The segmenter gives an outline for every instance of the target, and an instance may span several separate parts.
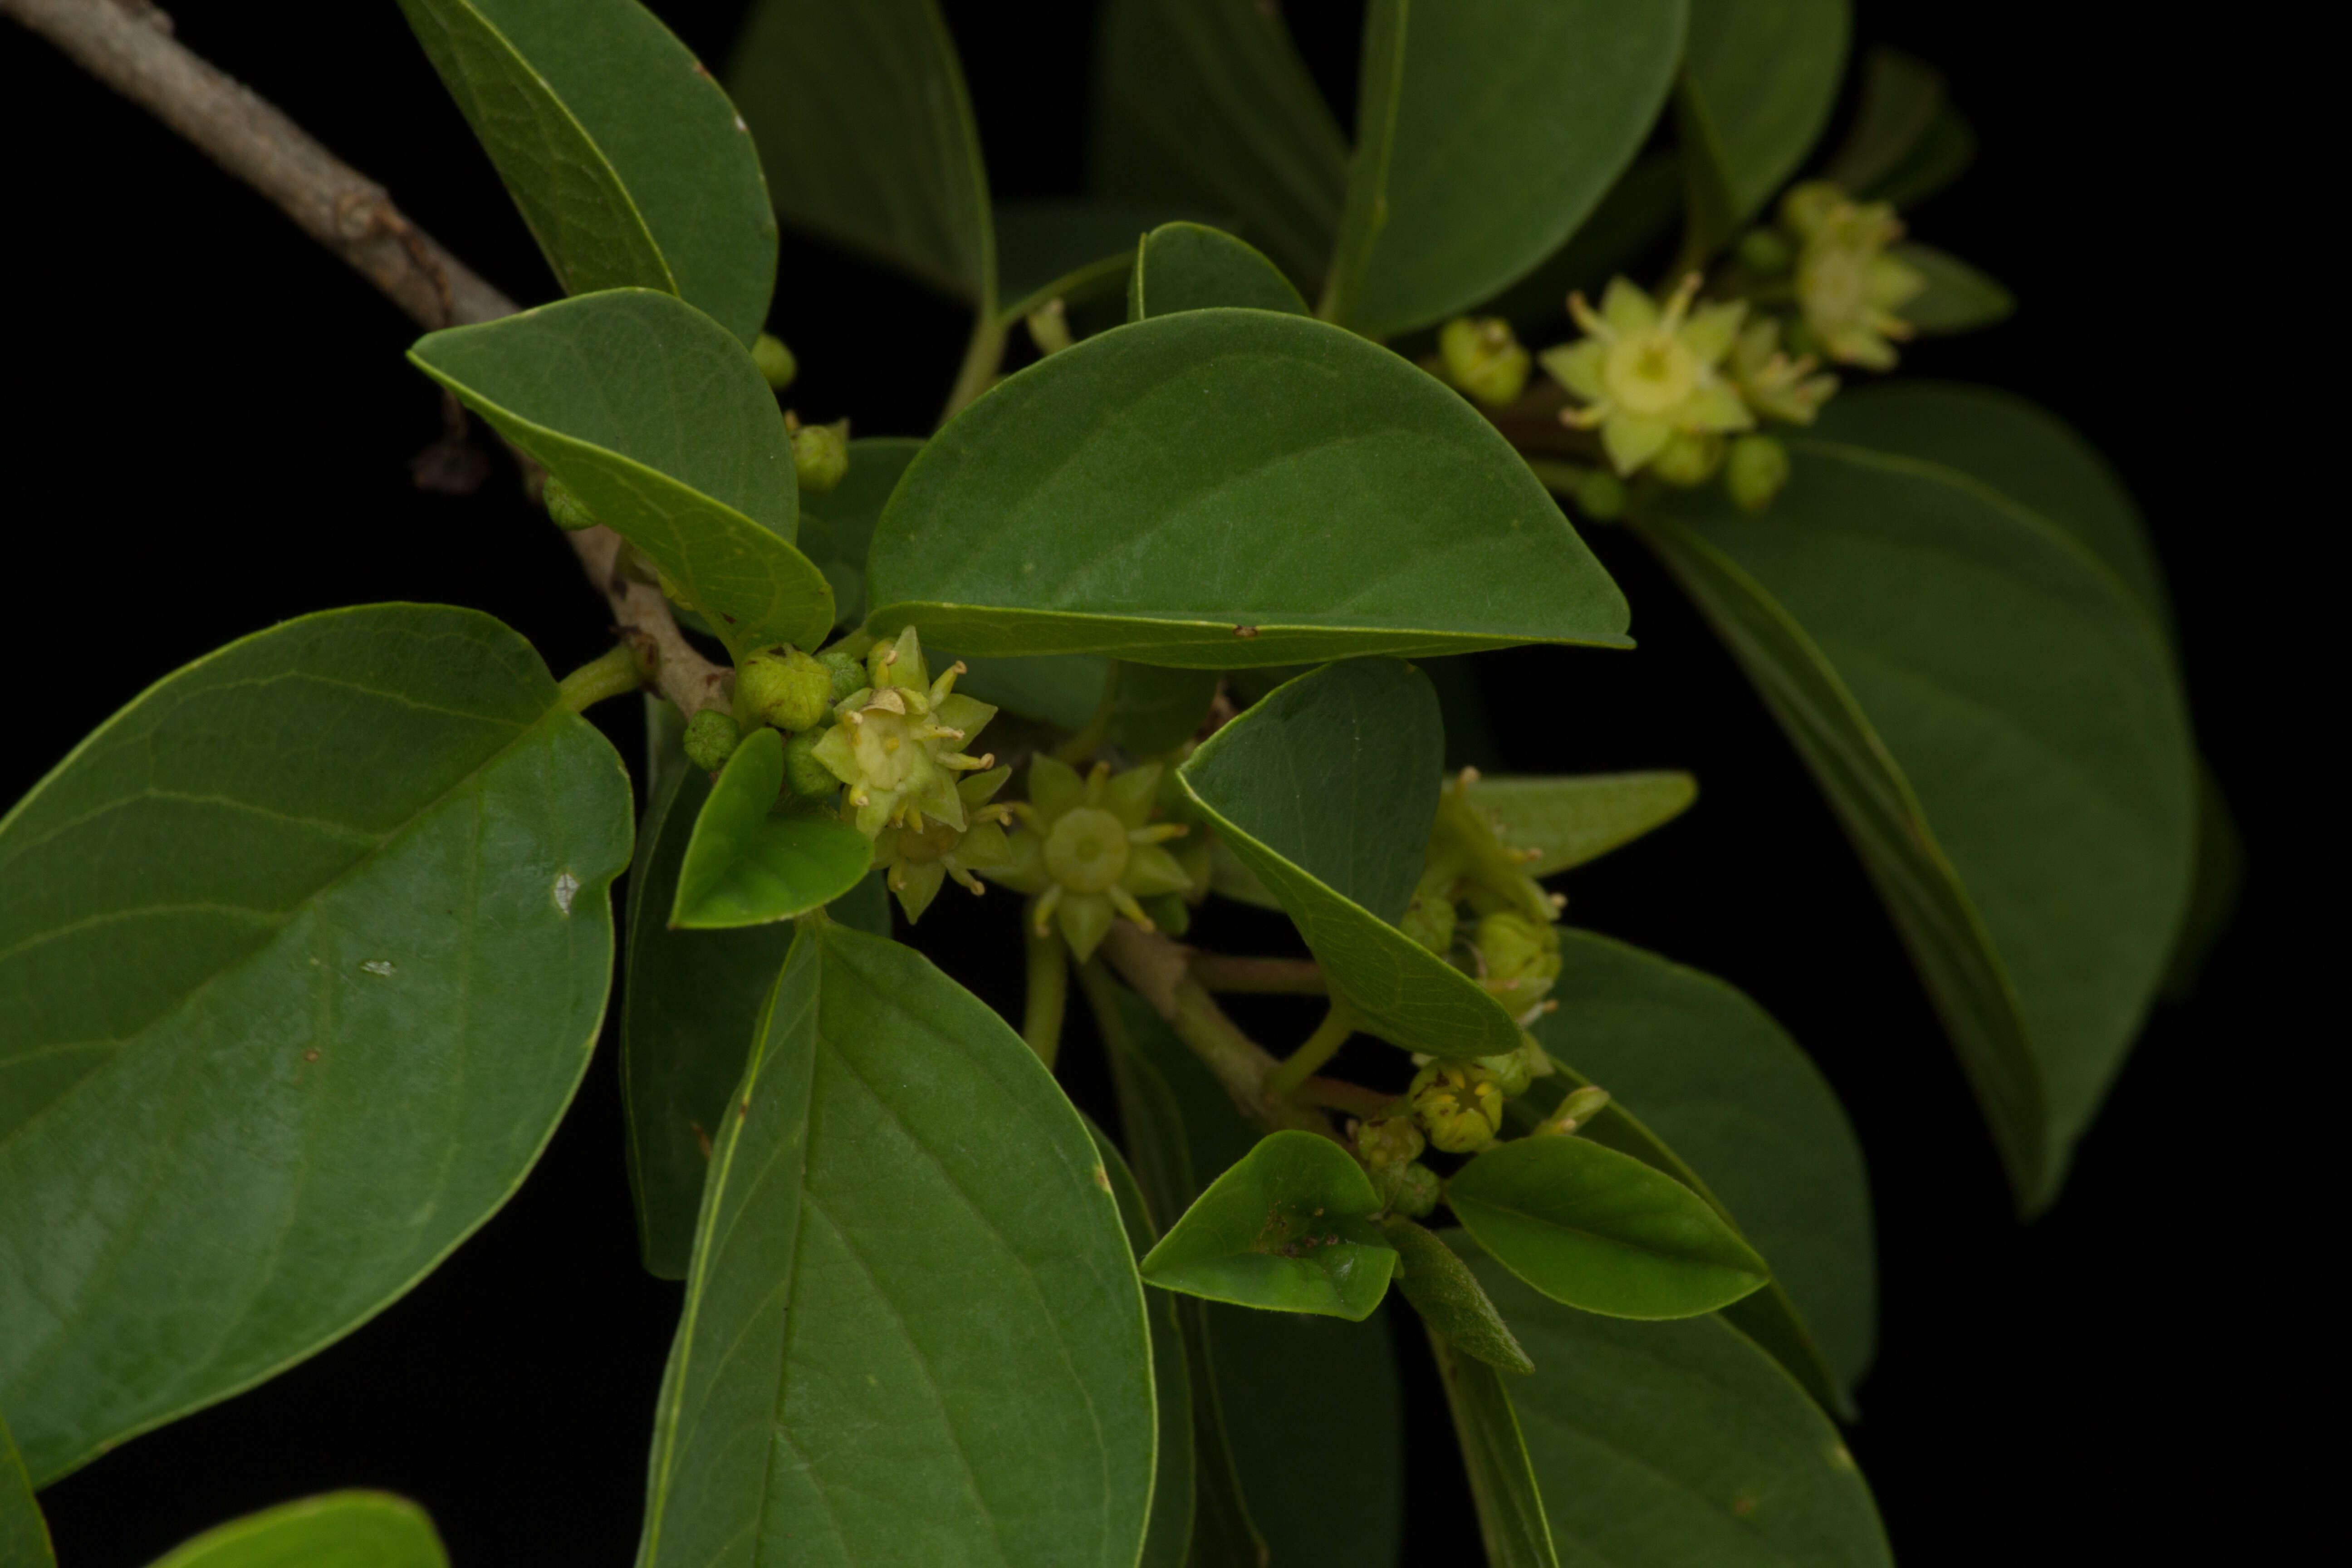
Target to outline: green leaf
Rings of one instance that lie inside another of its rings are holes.
[[[1249,308],[1301,315],[1308,314],[1305,301],[1283,273],[1259,251],[1222,230],[1194,223],[1180,222],[1162,225],[1144,236],[1136,249],[1129,279],[1128,318],[1129,322],[1183,310],[1216,307]]]
[[[1019,372],[953,418],[908,468],[876,532],[870,568],[868,627],[880,633],[909,623],[971,657],[1090,651],[1182,668],[1230,668],[1381,652],[1435,654],[1539,640],[1625,647],[1626,603],[1515,451],[1461,396],[1402,358],[1325,323],[1261,310],[1193,310],[1102,332]]]
[[[1178,774],[1189,795],[1210,816],[1222,841],[1280,902],[1368,1032],[1411,1049],[1453,1058],[1503,1054],[1518,1048],[1519,1027],[1493,994],[1396,928],[1420,874],[1437,802],[1443,741],[1435,698],[1425,677],[1396,660],[1364,659],[1328,666],[1286,684],[1203,742]]]
[[[1661,771],[1569,776],[1484,776],[1470,785],[1469,799],[1475,807],[1495,814],[1504,843],[1513,848],[1541,852],[1523,868],[1532,877],[1547,877],[1595,859],[1675,818],[1697,798],[1696,780],[1685,773]]]
[[[2171,662],[2157,623],[2114,571],[2032,503],[1935,459],[1849,444],[1843,418],[1825,418],[1817,434],[1790,439],[1795,474],[1765,521],[1707,502],[1646,531],[1748,670],[1830,795],[1911,950],[1990,1121],[2021,1206],[2045,1205],[2147,1012],[2186,907],[2194,854],[2195,766]],[[1870,427],[1872,394],[1860,394],[1854,425]]]
[[[1478,306],[1478,313],[1502,316],[1521,326],[1523,337],[1532,329],[1551,331],[1551,324],[1566,319],[1565,300],[1571,290],[1581,289],[1596,296],[1611,277],[1635,268],[1637,258],[1654,247],[1673,228],[1683,209],[1684,190],[1678,160],[1669,153],[1642,156],[1617,179],[1583,223],[1537,268]]]
[[[1314,1133],[1283,1130],[1262,1140],[1242,1161],[1215,1179],[1141,1262],[1143,1279],[1163,1289],[1269,1310],[1310,1312],[1361,1321],[1384,1298],[1396,1255],[1370,1217],[1382,1206],[1363,1169],[1338,1143]]]
[[[1150,1524],[1139,1568],[1181,1568],[1191,1553],[1194,1527],[1196,1461],[1191,1373],[1186,1354],[1181,1302],[1177,1297],[1146,1294],[1158,1426],[1156,1468]],[[1090,1118],[1086,1123],[1108,1179],[1132,1254],[1139,1261],[1159,1239],[1147,1202],[1124,1156]]]
[[[1167,668],[1128,663],[1118,665],[1108,737],[1111,743],[1139,758],[1173,753],[1190,741],[1206,717],[1221,682],[1217,671]]]
[[[1139,237],[1164,223],[1208,220],[1209,213],[1164,202],[1116,202],[1084,199],[1044,199],[998,204],[994,213],[1003,318],[1015,319],[1016,307],[1073,294],[1090,299],[1126,284]]]
[[[971,673],[959,680],[958,690],[1009,711],[1074,731],[1084,729],[1098,706],[1109,673],[1108,661],[1093,655],[1048,655],[1031,658],[982,658],[973,662]],[[940,668],[959,656],[942,651],[931,657],[932,668]]]
[[[1926,289],[1901,307],[1902,317],[1924,335],[1946,335],[1979,330],[2006,319],[2014,310],[2014,299],[2006,289],[1987,275],[1946,252],[1915,242],[1892,247],[1891,254],[1926,279]]]
[[[1579,1137],[1546,1133],[1494,1145],[1472,1159],[1446,1183],[1446,1201],[1465,1228],[1507,1268],[1551,1298],[1594,1312],[1637,1319],[1677,1318],[1712,1311],[1759,1289],[1769,1279],[1769,1268],[1702,1198],[1644,1163]]]
[[[36,1484],[46,1485],[123,1439],[253,1385],[331,1343],[406,1291],[512,1194],[568,1105],[597,1037],[613,962],[608,887],[630,854],[629,788],[618,757],[592,726],[560,704],[556,684],[522,638],[475,611],[395,604],[307,616],[235,643],[167,677],[96,730],[0,823],[0,1399]]]
[[[1901,210],[1912,207],[1958,179],[1972,163],[1976,145],[1975,134],[1966,120],[1948,105],[1938,112],[1916,144],[1898,166],[1859,194],[1864,199],[1887,202]]]
[[[492,322],[428,334],[411,348],[409,359],[572,489],[593,514],[639,547],[682,588],[737,658],[778,642],[815,647],[834,624],[833,596],[821,571],[794,547],[797,489],[789,441],[772,393],[743,348],[707,316],[665,294],[625,289],[529,310]]]
[[[1249,0],[1110,0],[1100,25],[1092,166],[1094,183],[1105,195],[1132,201],[1178,204],[1229,213],[1297,279],[1312,284],[1321,279],[1338,227],[1348,159],[1346,140],[1293,46],[1277,13]]]
[[[1811,1060],[1761,1007],[1724,981],[1595,933],[1560,928],[1561,970],[1551,993],[1559,1007],[1533,1026],[1533,1032],[1573,1073],[1538,1082],[1526,1102],[1538,1115],[1549,1110],[1549,1086],[1570,1075],[1607,1088],[1613,1102],[1580,1134],[1650,1163],[1712,1200],[1772,1267],[1773,1283],[1725,1310],[1727,1316],[1784,1363],[1834,1413],[1852,1410],[1850,1389],[1868,1368],[1875,1342],[1876,1287],[1869,1186],[1861,1150],[1843,1110]]]
[[[872,844],[864,835],[819,806],[798,803],[777,808],[784,773],[784,742],[780,731],[763,726],[740,742],[709,792],[678,868],[669,924],[697,931],[768,924],[806,913],[850,892],[873,867]]]
[[[1862,63],[1859,102],[1853,123],[1843,144],[1822,171],[1822,177],[1853,193],[1865,193],[1895,172],[1918,146],[1946,107],[1946,85],[1941,74],[1914,57],[1883,45],[1868,50]]]
[[[33,1494],[33,1489],[5,1421],[0,1415],[0,1561],[16,1568],[56,1568],[47,1524]]]
[[[1374,0],[1366,19],[1355,146],[1338,247],[1319,313],[1377,338],[1431,324],[1485,299],[1542,263],[1577,229],[1633,159],[1666,100],[1683,41],[1685,0],[1488,0],[1480,5]]]
[[[1486,1562],[1494,1568],[1558,1568],[1559,1562],[1538,1483],[1504,1379],[1491,1364],[1454,1354],[1455,1345],[1432,1327],[1430,1340],[1469,1478]],[[1446,1256],[1476,1289],[1476,1280],[1440,1239],[1427,1232],[1429,1246]]]
[[[216,1528],[185,1542],[152,1564],[150,1568],[448,1568],[448,1557],[425,1511],[406,1500],[381,1492],[350,1490],[326,1494],[274,1507]]]
[[[792,927],[779,924],[729,931],[678,931],[668,924],[681,862],[711,784],[709,774],[686,763],[673,732],[642,822],[628,887],[620,1051],[630,1174],[644,1265],[660,1279],[686,1278],[710,1146],[741,1072],[751,1033],[792,940]]]
[[[776,272],[777,234],[758,154],[726,95],[683,45],[636,0],[398,0],[412,28],[496,166],[566,294],[639,286],[681,296],[748,345],[764,325]]]
[[[1507,1386],[1562,1563],[1570,1568],[1891,1568],[1892,1557],[1869,1490],[1834,1428],[1780,1368],[1719,1318],[1668,1323],[1628,1322],[1549,1303],[1487,1258],[1466,1252],[1467,1259],[1528,1346],[1538,1370]]]
[[[993,230],[979,138],[952,39],[931,0],[861,0],[848,5],[820,0],[760,0],[752,8],[727,73],[730,89],[761,153],[776,212],[784,222],[897,268],[983,310],[993,311],[996,294]]]
[[[1085,1126],[1035,1056],[992,1011],[909,949],[828,923],[802,927],[761,1025],[735,1106],[714,1146],[683,1316],[659,1398],[641,1563],[649,1568],[728,1558],[751,1567],[801,1561],[822,1544],[843,1560],[1132,1565],[1145,1536],[1156,1436],[1146,1304],[1106,1173]]]
[[[1688,195],[1694,259],[1712,254],[1793,174],[1821,135],[1836,100],[1851,30],[1850,0],[1691,0],[1688,40],[1677,100],[1679,138]]]
[[[1381,1221],[1383,1232],[1399,1255],[1395,1280],[1433,1335],[1481,1363],[1524,1375],[1533,1366],[1477,1281],[1451,1248],[1434,1233],[1402,1215],[1389,1215]]]
[[[859,625],[865,615],[865,573],[875,526],[901,474],[924,445],[918,437],[856,438],[848,443],[849,469],[832,492],[801,496],[797,546],[821,571],[835,595],[836,627],[846,629]]]

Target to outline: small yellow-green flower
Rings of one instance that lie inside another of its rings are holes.
[[[1139,900],[1187,890],[1192,879],[1163,844],[1188,832],[1184,824],[1149,822],[1162,768],[1154,763],[1113,776],[1108,763],[1099,763],[1083,779],[1072,767],[1041,752],[1031,759],[1027,803],[1013,806],[1025,826],[1008,838],[1008,858],[1003,866],[982,868],[991,879],[1035,897],[1033,916],[1039,935],[1046,934],[1055,921],[1071,951],[1081,963],[1092,955],[1116,918],[1122,915],[1148,930],[1156,928]]]
[[[856,826],[871,838],[889,826],[921,832],[926,816],[960,830],[967,826],[964,802],[954,782],[958,772],[987,770],[993,758],[971,756],[958,750],[994,717],[995,707],[953,692],[954,680],[965,668],[961,662],[930,682],[915,628],[908,626],[894,642],[877,643],[867,658],[871,685],[853,692],[835,708],[835,721],[814,744],[810,754],[845,786]]]
[[[1415,1115],[1426,1131],[1429,1142],[1440,1150],[1455,1153],[1474,1153],[1494,1140],[1502,1126],[1504,1095],[1493,1074],[1475,1064],[1431,1063],[1418,1072],[1409,1090]]]
[[[1822,403],[1836,392],[1839,383],[1834,374],[1814,374],[1818,362],[1810,354],[1791,360],[1780,346],[1780,322],[1769,317],[1749,323],[1740,333],[1728,360],[1728,375],[1740,396],[1760,416],[1799,425],[1811,425]]]
[[[1582,408],[1562,409],[1559,418],[1570,427],[1600,430],[1602,446],[1620,476],[1631,475],[1654,459],[1676,434],[1700,435],[1751,428],[1755,418],[1718,368],[1731,350],[1746,310],[1744,301],[1713,304],[1691,310],[1700,279],[1694,272],[1660,308],[1647,293],[1620,276],[1610,282],[1597,314],[1579,293],[1570,295],[1568,309],[1587,337],[1544,352],[1543,367],[1584,403]]]
[[[1885,371],[1895,365],[1897,354],[1889,340],[1902,341],[1912,335],[1911,325],[1893,312],[1925,289],[1927,279],[1910,266],[1885,253],[1885,247],[1903,235],[1903,226],[1888,203],[1857,204],[1823,181],[1793,187],[1781,205],[1781,224],[1801,240],[1793,283],[1808,332],[1831,360]]]
[[[966,812],[967,826],[958,828],[933,816],[919,827],[886,826],[875,840],[874,863],[885,869],[886,884],[896,896],[910,922],[918,921],[949,878],[978,896],[985,889],[973,875],[974,868],[1002,866],[1011,858],[1003,825],[1013,820],[1009,806],[986,804],[1010,776],[1010,767],[1000,767],[964,777],[955,787]]]

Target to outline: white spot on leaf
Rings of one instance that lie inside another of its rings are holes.
[[[562,912],[568,917],[581,885],[577,879],[567,869],[560,873],[553,885],[554,897]]]
[[[364,972],[382,977],[391,977],[395,972],[395,966],[392,962],[383,960],[363,962],[360,966]]]

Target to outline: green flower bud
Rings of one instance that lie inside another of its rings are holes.
[[[863,657],[837,644],[815,656],[818,662],[825,667],[832,678],[831,701],[837,704],[869,684]]]
[[[1445,323],[1439,335],[1439,348],[1448,381],[1478,402],[1499,408],[1516,401],[1523,392],[1531,368],[1529,353],[1517,342],[1507,321],[1500,318],[1456,317]]]
[[[576,493],[551,474],[545,479],[541,493],[541,500],[550,518],[557,526],[567,531],[578,531],[597,526],[597,521],[588,510]]]
[[[1357,1132],[1357,1155],[1369,1170],[1375,1172],[1409,1163],[1419,1157],[1425,1144],[1423,1134],[1409,1115],[1380,1119],[1363,1123]]]
[[[750,655],[738,669],[737,692],[743,706],[761,721],[793,733],[815,729],[822,723],[832,703],[833,672],[814,657],[788,647],[781,646]]]
[[[785,784],[793,795],[816,800],[827,799],[841,788],[840,782],[814,753],[822,732],[812,731],[792,735],[787,741],[785,750]]]
[[[1785,275],[1793,264],[1795,252],[1784,237],[1771,229],[1759,227],[1749,230],[1738,243],[1736,254],[1742,269],[1751,277],[1759,279],[1776,279]]]
[[[1801,242],[1815,235],[1834,208],[1847,202],[1846,195],[1838,185],[1827,181],[1810,181],[1794,185],[1784,195],[1778,216],[1784,231]]]
[[[1414,1113],[1433,1145],[1444,1152],[1467,1154],[1477,1152],[1493,1141],[1502,1126],[1504,1095],[1489,1071],[1475,1064],[1433,1063],[1417,1074],[1409,1091]]]
[[[1610,1103],[1612,1097],[1606,1089],[1589,1085],[1570,1091],[1556,1109],[1537,1129],[1538,1133],[1568,1135],[1575,1133]]]
[[[1587,471],[1575,486],[1573,500],[1579,510],[1594,521],[1612,521],[1622,515],[1628,500],[1624,484],[1617,476],[1604,468],[1594,468]]]
[[[805,492],[821,495],[833,491],[848,471],[847,420],[826,426],[801,426],[791,433],[793,461],[799,488]]]
[[[1386,1168],[1372,1174],[1372,1184],[1383,1205],[1390,1211],[1412,1218],[1422,1218],[1434,1210],[1442,1195],[1442,1182],[1427,1166],[1417,1162]]]
[[[794,354],[781,339],[763,331],[758,335],[751,349],[752,360],[773,390],[782,391],[796,379],[797,364]]]
[[[719,708],[708,708],[698,710],[686,724],[682,744],[687,757],[694,765],[713,773],[722,768],[740,742],[740,730],[732,717]]]
[[[1487,914],[1480,920],[1475,942],[1486,987],[1501,997],[1511,1010],[1522,1013],[1545,998],[1560,970],[1558,932],[1548,923],[1540,923],[1520,913],[1507,910]]]
[[[1712,432],[1695,433],[1677,430],[1652,459],[1651,468],[1662,480],[1680,488],[1694,488],[1712,477],[1723,461],[1727,446],[1722,436]]]
[[[1749,512],[1762,511],[1787,483],[1791,465],[1785,447],[1771,436],[1744,435],[1731,444],[1724,470],[1725,488],[1737,506]]]
[[[1399,928],[1415,942],[1433,952],[1444,954],[1452,949],[1457,919],[1454,904],[1443,887],[1418,890],[1399,923]]]
[[[1809,353],[1792,360],[1780,345],[1781,327],[1777,319],[1759,318],[1744,328],[1728,361],[1729,374],[1738,394],[1758,415],[1800,425],[1811,424],[1822,404],[1837,390],[1838,381],[1833,375],[1813,374],[1819,362]],[[1790,333],[1792,344],[1803,331],[1802,323],[1792,323]]]

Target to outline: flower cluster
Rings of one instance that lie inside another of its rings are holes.
[[[1030,760],[1027,801],[1009,807],[1022,818],[1022,829],[1009,837],[1005,861],[982,869],[983,876],[1035,898],[1031,915],[1039,936],[1045,935],[1056,925],[1076,960],[1086,962],[1121,915],[1148,931],[1157,926],[1140,900],[1189,890],[1193,880],[1163,845],[1188,833],[1185,824],[1151,821],[1162,771],[1156,763],[1115,774],[1108,763],[1097,763],[1087,776],[1042,752]]]

